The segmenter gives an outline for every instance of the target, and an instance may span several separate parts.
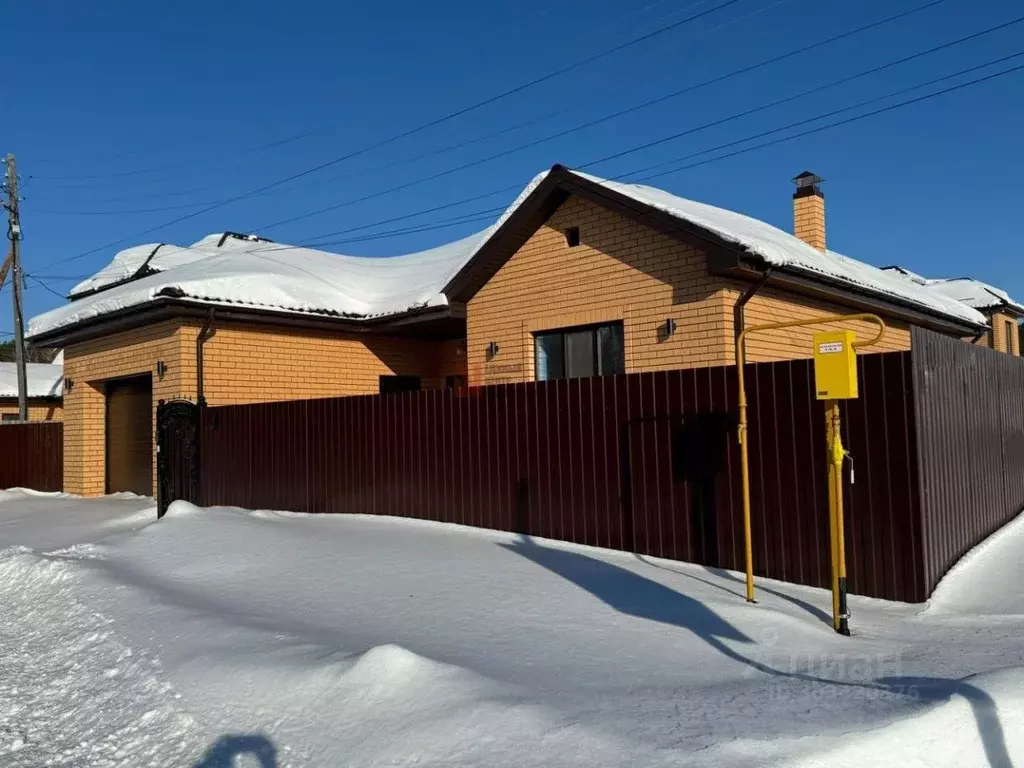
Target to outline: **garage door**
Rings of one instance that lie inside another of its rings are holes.
[[[152,381],[150,376],[108,381],[106,392],[106,435],[107,493],[128,491],[148,496],[153,494],[152,468],[153,452],[152,423]]]

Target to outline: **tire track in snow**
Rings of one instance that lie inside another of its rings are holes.
[[[91,557],[88,546],[43,555],[23,546],[0,550],[0,603],[3,607],[3,619],[0,623],[0,764],[6,768],[36,768],[40,766],[91,766],[98,768],[165,766],[189,766],[204,747],[198,723],[182,708],[178,695],[162,677],[158,661],[119,642],[112,622],[76,598],[76,584],[81,575],[74,560]]]

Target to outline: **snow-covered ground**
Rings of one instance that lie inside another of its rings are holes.
[[[225,509],[202,510],[178,502],[159,523],[149,499],[128,496],[93,500],[13,491],[0,493],[0,766],[276,766],[865,766],[1024,766],[1024,520],[1017,521],[973,553],[943,583],[927,608],[853,598],[852,639],[831,632],[827,592],[763,581],[756,606],[745,604],[740,575],[690,565],[449,526],[383,518],[319,517]]]

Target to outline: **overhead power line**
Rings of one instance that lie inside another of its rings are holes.
[[[621,151],[587,163],[579,167],[587,167],[612,160],[669,142],[708,128],[714,127],[842,85],[965,43],[1024,22],[1024,15],[1014,19],[904,57],[859,72],[726,117],[644,143],[626,150]]]
[[[229,158],[274,148],[324,133],[328,128],[319,128],[269,140],[229,154]],[[78,180],[107,178],[113,176],[139,175],[150,172],[180,167],[180,164],[170,164],[160,167],[136,170],[128,173],[67,176],[36,176],[35,178],[50,180]],[[586,30],[590,36],[596,29],[612,25],[618,26],[618,22],[640,15],[667,0],[656,0],[648,5],[604,21],[593,28]],[[148,154],[161,149],[177,146],[188,146],[179,142],[106,155],[100,158],[105,161],[143,154]],[[691,8],[706,4],[709,0],[697,0],[699,1],[676,9],[670,13],[654,19],[655,23],[680,14]],[[565,0],[557,0],[543,9],[533,11],[532,20],[536,21]],[[68,161],[49,158],[41,158],[33,161],[38,164],[58,165]],[[766,6],[726,22],[731,23],[756,14],[772,6]],[[704,34],[720,27],[721,25],[703,31]],[[92,185],[71,188],[92,189]],[[552,117],[567,110],[561,110],[548,116]],[[789,0],[778,0],[784,2]]]
[[[644,177],[640,179],[644,181],[668,175],[695,167],[737,156],[752,151],[790,141],[837,127],[849,124],[915,104],[1015,73],[1024,69],[1023,64],[921,96],[848,118],[794,134],[706,160]],[[829,112],[811,119],[816,120],[891,97],[899,93],[917,89],[1001,62],[1024,56],[1024,50],[1017,53],[903,90],[840,110]],[[731,142],[696,154],[704,154],[802,125],[808,121],[800,121],[735,142]],[[686,157],[667,162],[678,162]]]
[[[599,52],[524,83],[430,121],[302,171],[223,200],[201,209],[99,246],[56,263],[64,263],[81,258],[132,239],[157,231],[267,190],[309,175],[441,124],[582,67],[615,54],[739,2],[739,0],[724,0],[715,6],[653,31]],[[934,4],[945,0],[932,0]]]
[[[610,180],[622,180],[684,160],[735,146],[811,123],[949,80],[1024,56],[1024,50],[1001,57],[905,88],[889,92],[881,96],[809,117],[690,154],[613,176]],[[1013,73],[1021,69],[1021,65],[881,108],[867,113],[806,130],[799,133],[725,155],[708,159],[695,164],[644,177],[639,180],[645,180],[718,161],[740,154],[827,130],[925,101]],[[523,185],[515,185],[409,214],[330,233],[324,233],[296,247],[315,247],[342,244],[352,240],[326,240],[326,238],[416,217],[439,210],[478,201],[512,189],[518,190]],[[579,167],[587,167],[602,161],[598,160]]]
[[[425,231],[418,228],[399,230],[393,233],[375,233],[366,238],[350,238],[346,240],[336,241],[325,241],[323,238],[329,237],[340,234],[348,234],[354,231],[369,229],[383,224],[396,222],[423,215],[440,210],[455,207],[475,200],[479,200],[491,196],[513,189],[518,189],[520,185],[515,185],[472,197],[419,211],[401,216],[392,217],[385,220],[337,231],[316,236],[315,240],[308,243],[308,245],[313,247],[348,242],[356,242],[366,239],[378,239],[385,236],[404,234],[415,231]],[[864,72],[843,78],[829,85],[817,87],[810,92],[813,92],[860,77],[889,68],[896,65],[922,56],[935,51],[950,47],[950,46],[974,39],[982,35],[996,30],[1001,29],[1024,20],[1024,16],[1022,18],[1001,24],[983,31],[969,35],[912,55],[871,69]],[[697,154],[702,154],[755,139],[765,135],[782,131],[787,130],[797,125],[801,125],[821,119],[837,113],[869,104],[883,99],[890,98],[897,94],[923,87],[929,84],[948,79],[964,73],[978,69],[979,67],[974,67],[969,69],[912,87],[912,88],[890,93],[878,99],[874,99],[831,112],[813,118],[802,120],[798,123],[791,124],[771,131],[759,133],[753,136],[703,151]],[[587,167],[605,161],[614,157],[619,157],[630,152],[646,148],[650,143],[604,158],[585,164],[580,167]],[[939,95],[950,90],[959,90],[959,87],[938,92],[913,100],[908,103],[915,103],[919,101]],[[647,168],[622,175],[626,176],[644,172],[658,166],[650,166]],[[1000,59],[995,61],[980,65],[980,67],[990,66],[1006,59]],[[807,92],[792,97],[788,97],[781,101],[789,101],[802,95],[806,95]],[[777,102],[773,102],[773,104],[755,108],[755,111],[766,108],[775,104]],[[806,135],[817,131],[818,129],[805,132],[799,135]],[[888,111],[902,105],[895,105],[882,111]],[[683,158],[676,158],[667,162],[677,162]],[[443,224],[439,226],[454,226],[456,222],[452,224]],[[663,140],[679,137],[676,134]],[[823,130],[834,126],[824,126],[819,130]],[[851,120],[847,120],[836,124],[842,124]],[[994,76],[997,76],[1005,73],[998,73]],[[703,162],[710,162],[715,160],[713,159]],[[434,228],[433,225],[428,225],[429,228]],[[655,143],[662,143],[662,139]],[[664,163],[658,165],[663,167]],[[855,119],[864,119],[859,117]]]
[[[863,71],[764,105],[696,126],[685,131],[676,133],[597,159],[581,164],[579,168],[587,168],[716,126],[729,122],[772,107],[864,77],[951,47],[1024,21],[1024,16],[999,25]],[[519,189],[521,185],[512,185],[440,206],[435,206],[409,215],[409,217],[423,215]],[[320,234],[313,238],[318,241],[330,237],[401,220],[405,217],[399,216],[369,224]],[[973,71],[978,68],[971,68],[961,72],[880,97],[884,99],[946,79]],[[871,100],[838,110],[846,111],[878,100]],[[802,125],[809,120],[802,120],[774,131],[786,130],[795,125]],[[739,141],[743,142],[760,138],[762,133]],[[834,113],[828,113],[810,120],[822,119]],[[1001,59],[980,66],[989,66],[999,63]]]
[[[279,194],[306,186],[330,184],[413,163],[425,159],[470,146],[519,129],[540,123],[570,111],[569,107],[517,123],[479,137],[460,142],[403,159],[393,161],[385,164],[357,170],[349,173],[318,180],[306,180],[285,190],[269,190],[260,194]],[[700,30],[700,34],[705,37],[711,33],[745,20],[791,0],[776,0],[766,5],[756,8],[717,24]],[[300,138],[316,135],[319,131],[310,131],[294,137],[271,142],[230,155],[232,157],[244,153],[249,153],[278,146]],[[177,163],[126,173],[114,174],[114,176],[136,176],[172,168],[177,170],[181,168],[181,164]],[[71,180],[88,178],[103,179],[109,175],[98,174],[93,176],[62,177],[50,176],[34,176],[33,178],[44,180],[67,179]],[[618,113],[572,129],[564,133],[570,133],[618,116]],[[639,109],[682,94],[692,89],[685,90],[628,110]],[[861,29],[842,34],[839,39],[874,27],[889,20],[885,19]],[[678,15],[691,7],[704,4],[710,0],[701,0],[697,3],[678,9],[668,16]],[[91,189],[93,185],[80,185],[70,186],[64,185],[65,189]],[[162,210],[180,210],[190,206],[168,206]],[[194,204],[194,208],[209,205],[215,201]],[[161,209],[142,209],[139,213],[154,212]],[[207,161],[203,161],[204,168],[210,168],[211,164]],[[782,57],[787,58],[805,49]],[[851,4],[862,0],[847,0]],[[543,138],[538,143],[551,139]],[[69,211],[70,216],[78,213]],[[158,181],[153,178],[145,181]],[[907,12],[913,14],[917,9]],[[897,18],[901,17],[905,14],[898,14]],[[559,133],[554,138],[565,134]],[[137,198],[130,198],[134,203]],[[627,13],[623,18],[632,15]],[[818,47],[823,43],[811,47]]]
[[[460,172],[569,135],[699,89],[848,38],[938,5],[947,0],[932,0],[930,2],[797,49],[730,72],[636,105],[526,143],[442,171],[382,190],[252,228],[264,231],[360,203]],[[751,114],[819,91],[824,90],[951,46],[1024,20],[1023,18],[976,34],[883,66],[829,83],[771,104],[766,105],[660,140],[662,142]]]
[[[638,181],[645,181],[715,162],[856,122],[981,84],[1024,70],[1024,64],[1009,68],[917,97],[899,102],[865,113],[782,137],[694,163],[641,177]],[[883,100],[904,93],[1024,56],[1024,50],[996,59],[873,99],[828,112],[788,125],[704,150],[700,152],[615,176],[610,180],[623,180],[662,166],[746,142],[843,112]],[[504,209],[495,208],[462,215],[449,220],[418,226],[379,232],[343,240],[309,242],[291,246],[272,245],[251,252],[275,252],[303,248],[311,248],[372,240],[434,230],[480,220],[493,220],[494,214]],[[493,193],[434,208],[434,210],[481,199]],[[40,277],[30,276],[33,280],[60,297],[65,298],[44,284]],[[425,212],[421,211],[401,217],[394,217],[391,221],[418,216]],[[360,229],[379,225],[379,222],[351,229]]]
[[[613,176],[608,180],[619,181],[683,160],[717,151],[798,127],[939,83],[1024,56],[1024,50],[1013,54],[995,59],[874,98],[820,114],[684,156]],[[743,149],[696,163],[638,179],[642,181],[714,162],[837,127],[935,98],[1019,71],[1024,64],[927,94],[890,105],[883,108]],[[521,184],[509,187],[411,213],[330,233],[324,233],[311,240],[292,246],[268,246],[267,250],[281,251],[291,248],[311,248],[345,244],[433,229],[435,225],[382,231],[365,236],[333,240],[323,239],[335,235],[348,234],[381,225],[417,217],[440,210],[477,201],[504,192],[521,189]],[[473,219],[458,217],[437,223],[437,228],[468,222]],[[496,208],[464,215],[467,217],[487,218],[504,208]],[[581,167],[585,167],[601,161],[594,161]]]
[[[357,156],[436,126],[581,68],[673,31],[678,28],[740,2],[740,0],[723,0],[710,8],[690,15],[683,19],[660,27],[654,30],[580,59],[501,92],[400,133],[374,143],[341,158],[330,161],[322,167]],[[136,175],[152,172],[157,169],[144,169],[116,174],[91,175],[66,178],[83,180]],[[292,140],[285,139],[264,146],[271,146]],[[54,179],[60,177],[48,177]]]
[[[46,290],[63,300],[67,297],[50,287],[47,283],[31,274],[26,274],[27,277]]]

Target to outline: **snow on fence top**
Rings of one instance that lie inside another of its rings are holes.
[[[63,392],[63,364],[44,364],[26,363],[27,397],[31,398],[52,397],[61,397]],[[17,370],[15,363],[0,363],[0,398],[10,398],[18,396]]]
[[[887,273],[898,275],[909,282],[922,286],[933,293],[954,299],[978,310],[992,309],[1006,306],[1024,314],[1024,306],[1013,299],[1005,291],[973,278],[928,279],[902,267],[892,266],[884,268]]]
[[[491,227],[463,239],[421,252],[391,257],[360,257],[274,243],[249,236],[213,234],[186,248],[156,243],[121,250],[108,265],[72,290],[71,303],[31,319],[28,334],[35,336],[165,297],[205,304],[238,306],[362,319],[397,314],[414,309],[447,305],[443,287],[536,189],[550,171],[537,175]],[[616,182],[570,170],[576,176],[608,188],[714,234],[777,267],[837,281],[884,298],[901,300],[929,311],[980,326],[987,322],[981,313],[950,296],[834,252],[823,253],[781,229],[742,214],[682,198],[654,187]]]

